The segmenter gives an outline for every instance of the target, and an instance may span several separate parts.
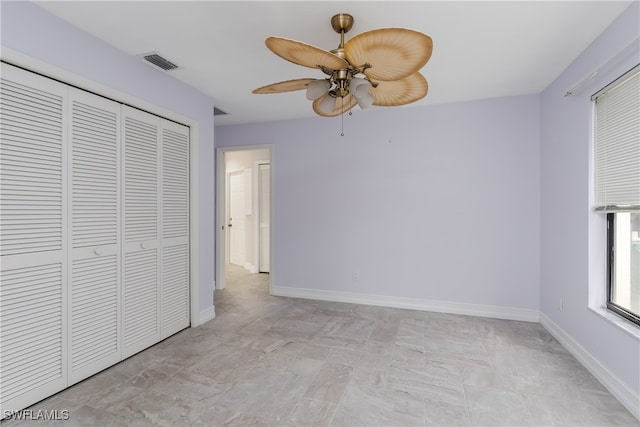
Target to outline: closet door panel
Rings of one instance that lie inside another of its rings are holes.
[[[189,326],[190,322],[189,300],[189,249],[188,244],[181,244],[162,248],[162,300],[161,315],[162,339],[167,337]]]
[[[123,175],[124,185],[123,204],[124,236],[123,323],[123,358],[136,353],[160,340],[160,326],[159,309],[160,305],[159,278],[160,263],[159,224],[159,212],[161,205],[159,190],[159,147],[160,119],[150,114],[123,106]]]
[[[94,257],[74,260],[70,272],[73,277],[71,293],[70,364],[70,384],[77,382],[116,363],[120,360],[118,337],[118,259],[116,254],[106,256]]]
[[[158,194],[159,187],[158,176],[158,168],[159,148],[158,144],[159,122],[158,118],[149,114],[123,106],[126,112],[124,116],[124,174],[125,184],[124,204],[125,216],[124,231],[125,243],[130,244],[148,241],[152,242],[158,240],[158,213],[160,206]]]
[[[158,292],[158,252],[156,248],[145,250],[125,253],[124,270],[124,280],[125,286],[123,299],[124,327],[123,333],[124,347],[124,357],[131,355],[159,341]]]
[[[67,268],[65,260],[66,242],[66,149],[67,125],[65,114],[67,103],[67,87],[63,85],[3,63],[1,67],[0,94],[0,414],[24,408],[66,387],[67,375],[67,301],[66,282]]]
[[[70,234],[72,248],[70,274],[70,356],[69,360],[70,384],[77,382],[119,361],[120,353],[118,336],[119,330],[119,302],[120,298],[119,281],[120,271],[119,254],[119,196],[119,163],[120,105],[116,103],[80,90],[70,89],[71,151],[70,178],[71,185]]]
[[[189,326],[190,321],[189,308],[189,223],[189,128],[172,122],[163,121],[161,134],[162,150],[162,178],[161,183],[162,198],[161,221],[162,270],[161,293],[161,338],[165,338]]]
[[[63,142],[66,136],[66,124],[64,117],[66,98],[66,87],[2,64],[1,121],[0,182],[2,194],[0,201],[2,227],[0,231],[0,257],[39,252],[45,257],[48,253],[63,250],[63,203],[65,152]]]
[[[189,237],[189,128],[170,122],[164,122],[162,128],[162,237],[163,241],[170,238],[181,238],[184,243]]]
[[[55,262],[50,264],[37,265],[2,271],[0,314],[1,329],[0,336],[2,343],[0,354],[2,361],[0,375],[2,410],[19,410],[66,387],[65,338],[64,293],[63,262]]]

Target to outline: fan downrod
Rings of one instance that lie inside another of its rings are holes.
[[[351,14],[341,13],[333,16],[331,22],[332,27],[336,32],[340,34],[340,43],[337,49],[331,50],[331,54],[332,53],[336,55],[345,60],[346,60],[344,52],[344,35],[352,28],[354,20]]]

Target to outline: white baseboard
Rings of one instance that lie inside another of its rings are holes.
[[[203,324],[215,318],[215,305],[200,311],[199,314],[199,319],[198,325],[191,325],[194,326],[198,326]]]
[[[446,313],[522,321],[539,323],[539,310],[508,307],[432,300],[403,297],[364,294],[340,291],[334,291],[278,286],[272,286],[271,291],[272,295],[299,298],[380,306]]]
[[[640,420],[640,395],[631,389],[618,377],[603,365],[591,354],[546,315],[540,312],[540,324],[563,345],[593,376],[628,410],[637,418]]]

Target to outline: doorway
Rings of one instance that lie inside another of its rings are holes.
[[[265,274],[269,279],[269,293],[273,276],[272,235],[272,194],[272,176],[273,166],[271,145],[262,146],[230,147],[217,149],[216,242],[216,290],[224,289],[230,281],[229,274],[234,277],[239,273],[251,275]]]

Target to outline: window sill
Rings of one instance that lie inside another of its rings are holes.
[[[609,322],[613,324],[620,329],[621,329],[633,337],[640,341],[640,327],[629,321],[619,316],[605,308],[601,307],[596,307],[590,306],[589,309]]]

